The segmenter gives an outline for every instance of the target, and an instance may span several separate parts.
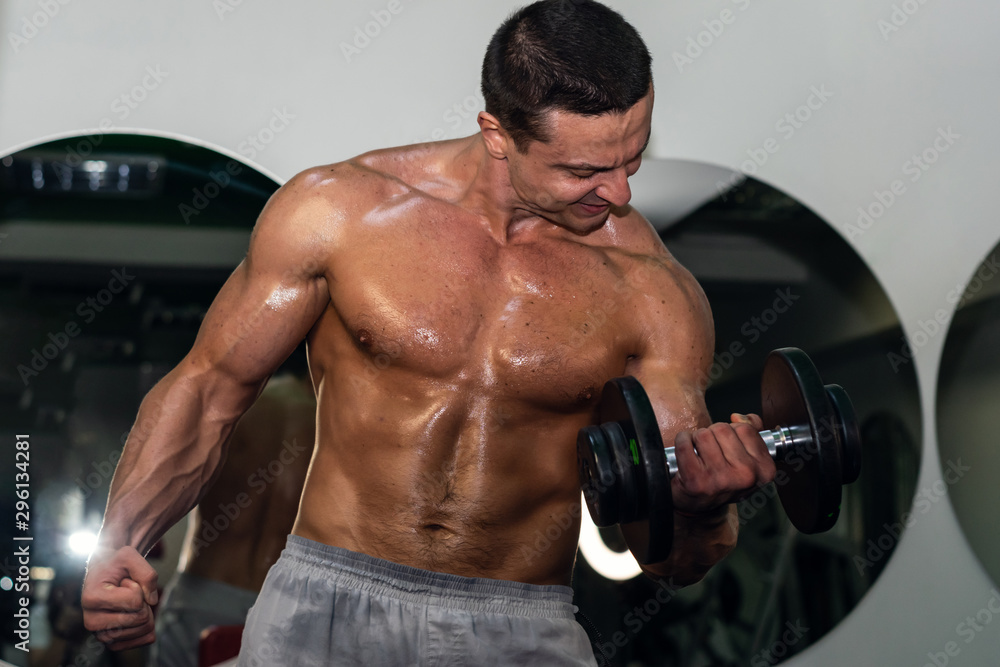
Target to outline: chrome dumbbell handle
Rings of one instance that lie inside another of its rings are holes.
[[[786,454],[794,448],[800,448],[811,444],[812,436],[808,427],[800,425],[791,427],[781,426],[774,430],[767,430],[759,432],[767,447],[769,453],[773,459],[783,458]],[[678,467],[674,446],[664,448],[669,473],[671,477],[677,473]]]

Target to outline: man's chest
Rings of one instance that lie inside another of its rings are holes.
[[[387,242],[375,252],[358,253],[357,258],[336,267],[331,299],[356,347],[378,366],[411,372],[426,378],[438,378],[477,393],[493,393],[561,409],[575,409],[591,404],[608,378],[622,373],[633,339],[629,290],[621,267],[600,250],[574,244],[547,242],[498,246],[487,239],[456,241],[432,236],[414,238],[408,243]]]

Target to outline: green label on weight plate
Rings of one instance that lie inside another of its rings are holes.
[[[640,459],[639,460],[638,448],[636,440],[630,438],[629,443],[634,465],[639,465]]]

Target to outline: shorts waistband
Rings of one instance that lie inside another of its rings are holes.
[[[525,617],[574,618],[577,608],[572,603],[573,589],[567,586],[552,585],[542,586],[506,580],[467,577],[425,570],[393,562],[290,534],[280,559],[301,568],[306,568],[327,580],[373,594],[391,597],[404,602],[442,606],[472,612],[495,613]]]

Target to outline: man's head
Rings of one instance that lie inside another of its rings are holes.
[[[486,111],[496,117],[521,151],[525,152],[530,141],[548,141],[550,136],[546,120],[547,111],[558,110],[589,116],[626,112],[647,95],[652,85],[651,56],[639,34],[620,14],[593,0],[543,0],[518,10],[499,27],[488,46],[482,69],[482,89]]]
[[[639,168],[641,154],[649,138],[652,108],[651,56],[637,32],[619,14],[592,0],[543,0],[515,12],[498,30],[489,44],[483,68],[483,91],[487,107],[479,119],[487,149],[494,157],[506,160],[510,183],[525,209],[574,231],[585,234],[604,223],[612,207],[624,207],[632,196],[626,180]]]

